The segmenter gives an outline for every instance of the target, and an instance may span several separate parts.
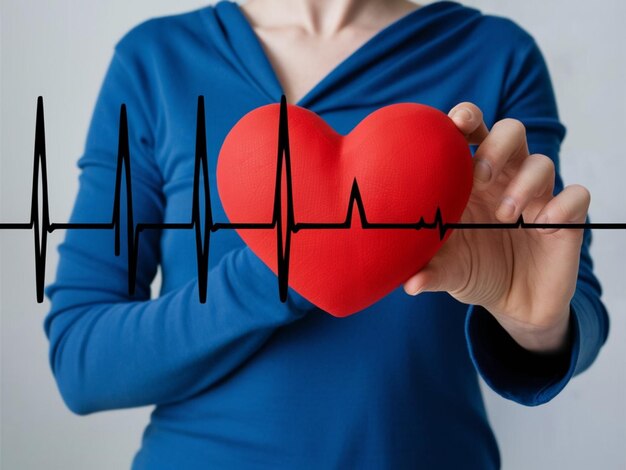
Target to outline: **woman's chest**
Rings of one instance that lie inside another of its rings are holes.
[[[297,103],[334,69],[348,58],[376,32],[372,30],[349,30],[330,38],[290,33],[268,32],[262,29],[255,29],[257,36],[260,40],[266,55],[280,83],[289,103]]]
[[[163,181],[162,187],[165,204],[164,223],[190,223],[192,215],[197,159],[206,157],[208,182],[199,181],[198,202],[210,205],[212,222],[251,222],[240,220],[228,220],[218,191],[217,170],[221,149],[227,135],[244,115],[279,99],[273,100],[262,86],[269,78],[262,73],[248,74],[240,63],[231,63],[214,59],[205,62],[201,61],[193,67],[189,64],[183,64],[176,75],[164,75],[162,87],[170,93],[159,104],[156,132],[157,151],[155,156]],[[407,75],[391,96],[377,96],[375,90],[390,91],[381,83],[379,87],[367,80],[368,87],[374,87],[371,93],[363,93],[357,85],[367,73],[352,76],[354,80],[348,84],[332,79],[326,80],[325,93],[319,88],[306,107],[318,114],[338,133],[346,134],[361,120],[381,106],[396,101],[422,102],[446,110],[461,97],[472,98],[461,93],[458,88],[446,86],[446,80],[431,81],[416,73]],[[193,230],[165,230],[162,236],[161,251],[165,290],[186,282],[197,275],[195,234]],[[210,234],[210,267],[219,261],[222,255],[235,248],[243,246],[243,241],[234,230],[221,230]],[[314,152],[298,153],[291,154],[293,165],[300,159],[313,159],[321,157]],[[278,141],[278,121],[267,137]],[[276,151],[268,156],[268,165],[276,165]],[[203,96],[204,108],[199,110],[198,96]],[[203,135],[205,147],[198,142],[198,135]],[[371,71],[371,77],[378,77],[377,72]],[[236,168],[232,171],[245,171],[245,168]],[[252,201],[256,195],[248,194]],[[208,71],[206,75],[197,70]],[[331,81],[337,85],[331,87]]]

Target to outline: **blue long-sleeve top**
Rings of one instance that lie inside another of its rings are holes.
[[[128,295],[127,252],[114,257],[114,232],[110,230],[68,231],[62,244],[56,280],[45,290],[52,303],[44,325],[50,344],[50,363],[65,404],[77,414],[156,404],[132,465],[134,469],[302,469],[497,468],[501,464],[497,444],[488,422],[479,387],[478,374],[500,395],[525,405],[539,405],[555,397],[571,378],[591,365],[608,333],[608,319],[589,251],[592,233],[585,231],[576,291],[571,303],[571,348],[559,357],[535,355],[519,347],[484,308],[460,303],[444,292],[407,296],[400,287],[367,309],[346,318],[333,318],[289,287],[287,302],[280,302],[276,276],[232,230],[215,232],[211,238],[207,302],[199,302],[194,231],[149,229],[141,233],[135,296]],[[231,127],[249,110],[281,100],[282,88],[252,27],[236,3],[226,0],[182,14],[153,18],[134,27],[117,42],[94,110],[83,154],[79,160],[80,184],[71,222],[108,222],[112,215],[120,105],[126,103],[128,113],[135,222],[190,222],[198,95],[205,95],[211,200],[214,221],[227,221],[216,187],[215,169],[220,146]],[[566,130],[560,122],[548,70],[534,38],[510,20],[485,14],[454,2],[442,1],[421,7],[385,27],[331,71],[296,104],[318,113],[338,132],[346,134],[371,111],[394,102],[422,102],[446,112],[462,100],[478,104],[488,126],[507,116],[525,123],[530,151],[551,156],[557,167],[555,194],[564,188],[559,172],[559,149]],[[162,285],[159,298],[150,299],[150,284],[161,265]],[[120,246],[127,246],[123,228]]]

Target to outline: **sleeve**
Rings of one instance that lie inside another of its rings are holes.
[[[200,304],[196,279],[156,299],[150,299],[150,287],[159,263],[160,231],[151,229],[141,232],[135,295],[128,295],[127,255],[123,247],[118,257],[114,256],[114,234],[112,230],[69,230],[58,250],[60,257],[55,281],[45,289],[52,305],[44,321],[44,330],[49,342],[49,361],[61,395],[70,410],[81,415],[103,410],[179,401],[206,390],[240,365],[261,347],[275,329],[300,318],[313,309],[313,305],[290,288],[285,304],[279,300],[277,277],[247,246],[228,252],[210,269],[206,304]],[[94,108],[83,154],[78,162],[80,172],[79,189],[70,219],[71,223],[99,223],[111,221],[113,204],[120,104],[127,103],[132,172],[134,219],[139,222],[162,223],[165,201],[161,191],[162,183],[154,158],[154,99],[147,99],[148,74],[140,65],[139,55],[126,54],[116,46]],[[126,248],[126,227],[121,227],[121,246]],[[126,205],[121,203],[121,220],[126,221]]]
[[[570,304],[570,334],[569,349],[562,355],[544,355],[531,353],[518,345],[487,310],[480,306],[470,305],[466,317],[465,332],[471,358],[478,372],[487,384],[498,394],[523,405],[534,406],[548,402],[562,390],[572,377],[587,369],[595,359],[608,334],[609,322],[607,311],[601,300],[602,288],[593,271],[593,263],[590,254],[592,235],[590,229],[584,229],[576,289]],[[519,119],[526,127],[530,153],[541,153],[553,159],[556,169],[554,195],[558,194],[564,187],[560,174],[559,159],[560,145],[565,135],[565,128],[559,121],[555,97],[546,63],[534,39],[526,33],[524,43],[511,65],[503,88],[498,119],[509,117]]]

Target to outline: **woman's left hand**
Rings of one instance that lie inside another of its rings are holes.
[[[567,347],[570,301],[575,292],[583,233],[582,229],[551,229],[487,229],[455,230],[426,267],[405,282],[404,291],[413,295],[426,291],[445,291],[463,303],[480,305],[487,309],[520,346],[533,352],[558,353]],[[582,185],[569,185],[554,197],[555,165],[549,157],[539,154],[529,155],[525,127],[521,122],[513,119],[504,119],[494,124],[490,132],[486,127],[480,109],[471,103],[461,103],[452,109],[449,115],[470,143],[479,145],[474,156],[474,184],[468,203],[460,222],[494,222],[494,215],[498,222],[510,223],[517,221],[521,213],[525,222],[548,223],[581,223],[585,221],[590,202],[590,192]]]

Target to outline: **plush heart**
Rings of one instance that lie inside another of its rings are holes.
[[[346,136],[337,133],[319,116],[310,110],[288,104],[288,128],[295,223],[340,223],[346,220],[352,186],[356,179],[369,223],[417,223],[421,218],[432,223],[439,207],[444,222],[458,222],[467,204],[472,185],[472,157],[465,139],[449,117],[434,108],[416,103],[399,103],[383,107],[369,114]],[[348,229],[305,229],[292,233],[288,282],[293,289],[321,309],[337,317],[350,315],[371,305],[398,287],[427,264],[449,237],[451,230],[441,239],[437,229],[362,228],[356,204],[352,214],[352,226]],[[276,186],[280,104],[270,104],[255,109],[243,116],[229,132],[220,151],[217,169],[218,192],[230,223],[268,223],[272,221]],[[274,273],[278,275],[277,234],[275,229],[238,229],[239,236]],[[286,220],[286,178],[283,178],[282,194],[283,220]]]

